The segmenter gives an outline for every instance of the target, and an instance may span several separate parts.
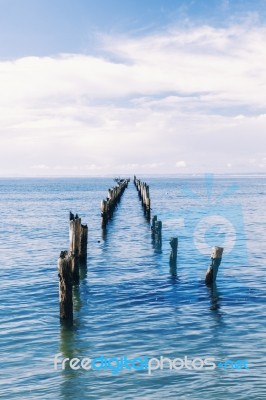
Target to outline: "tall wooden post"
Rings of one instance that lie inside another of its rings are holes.
[[[144,202],[145,210],[145,214],[148,220],[150,220],[150,204],[149,189],[149,185],[145,184],[145,195]]]
[[[72,269],[73,257],[66,251],[62,251],[58,260],[58,266],[59,288],[59,292],[60,314],[60,319],[63,321],[67,321],[72,324],[73,320],[73,301],[72,297],[73,279]]]
[[[215,283],[217,274],[218,273],[218,269],[222,259],[223,250],[225,250],[221,247],[218,247],[216,246],[212,248],[211,260],[211,264],[208,269],[206,274],[205,281],[205,282],[207,285],[211,285]]]
[[[74,259],[73,264],[73,281],[74,283],[78,283],[79,279],[79,257],[80,253],[81,231],[81,218],[78,217],[78,214],[76,214],[75,218],[70,220],[70,243],[69,250]]]

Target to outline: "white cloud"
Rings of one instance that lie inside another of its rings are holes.
[[[12,61],[0,61],[0,135],[1,139],[0,158],[0,174],[31,174],[34,169],[37,174],[67,174],[71,173],[86,174],[98,172],[129,171],[175,172],[177,167],[185,167],[189,171],[254,170],[264,167],[265,163],[261,149],[265,148],[266,108],[266,66],[265,27],[247,27],[243,25],[221,29],[205,26],[191,28],[187,30],[172,30],[166,33],[135,39],[124,37],[104,37],[102,57],[77,54],[66,54],[53,57],[27,57]],[[250,157],[259,160],[254,163],[249,162]],[[230,157],[232,164],[226,161]]]
[[[186,166],[186,162],[184,161],[180,161],[176,162],[176,167],[181,168],[187,167]]]

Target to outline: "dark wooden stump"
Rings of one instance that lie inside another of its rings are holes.
[[[169,263],[170,265],[170,272],[172,275],[176,275],[177,263],[177,252],[178,242],[178,238],[174,237],[173,236],[170,240],[171,251]]]
[[[63,321],[67,321],[71,323],[73,322],[73,301],[72,296],[73,280],[72,267],[73,259],[71,255],[67,251],[63,251],[60,255],[58,262],[59,291],[60,315],[60,319]]]

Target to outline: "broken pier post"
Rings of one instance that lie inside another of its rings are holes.
[[[177,256],[178,238],[176,237],[172,237],[170,240],[171,251],[170,256],[169,262],[170,266],[170,272],[172,275],[176,275],[177,263]]]
[[[70,239],[69,246],[69,251],[73,258],[73,279],[74,283],[78,283],[79,279],[79,258],[80,254],[81,232],[81,217],[80,219],[77,213],[75,217],[74,216],[71,212],[70,215],[70,224],[69,235]]]
[[[73,280],[72,265],[73,261],[73,257],[66,251],[62,251],[58,260],[58,266],[59,288],[59,293],[60,313],[60,317],[61,321],[66,321],[72,324],[73,320],[73,301],[72,296]]]
[[[59,293],[60,311],[60,319],[70,322],[73,322],[73,300],[72,293],[73,285],[79,283],[79,268],[81,264],[86,265],[87,251],[88,228],[86,224],[81,224],[81,217],[80,219],[77,213],[75,217],[71,211],[69,217],[70,222],[69,229],[69,251],[62,251],[58,260]]]
[[[218,273],[218,269],[222,259],[223,250],[225,250],[221,247],[218,247],[216,246],[212,248],[211,260],[211,264],[208,269],[205,278],[205,282],[207,285],[211,285],[215,283],[217,274]]]

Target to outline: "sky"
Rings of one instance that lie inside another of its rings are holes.
[[[125,175],[142,174],[262,173],[266,172],[266,13],[265,1],[234,0],[139,0],[135,1],[117,0],[0,0],[0,177],[85,176]]]

